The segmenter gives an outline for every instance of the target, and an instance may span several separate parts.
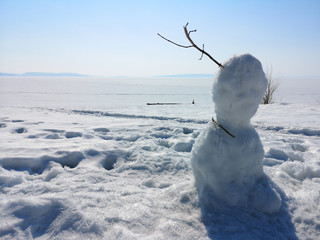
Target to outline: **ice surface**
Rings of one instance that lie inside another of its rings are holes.
[[[293,82],[300,85],[293,86],[290,78],[286,83],[294,92],[286,91],[285,83],[281,81],[275,104],[261,105],[252,122],[265,147],[264,171],[272,181],[261,182],[261,187],[274,182],[270,187],[278,190],[283,200],[279,213],[272,216],[262,213],[254,208],[232,207],[223,202],[209,200],[201,210],[194,180],[190,160],[190,146],[199,138],[199,134],[211,118],[213,110],[210,89],[212,79],[156,79],[30,78],[12,78],[0,78],[0,239],[294,239],[317,239],[320,233],[320,182],[319,178],[320,140],[318,133],[320,129],[320,105],[316,100],[320,95],[309,96],[309,90],[316,95],[318,88],[307,79]],[[149,101],[160,102],[179,102],[184,104],[174,106],[146,106]],[[20,128],[25,129],[20,133],[14,131]],[[193,98],[197,104],[190,104]]]

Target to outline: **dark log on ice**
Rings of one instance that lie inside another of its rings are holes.
[[[147,105],[179,105],[182,103],[147,103]]]

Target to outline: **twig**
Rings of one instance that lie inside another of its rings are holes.
[[[203,56],[203,52],[202,52],[201,56],[199,60],[202,60]],[[203,49],[202,49],[204,52],[204,43],[203,45]]]
[[[188,32],[187,28],[188,24],[188,22],[184,27],[185,34],[187,38],[192,45],[194,47],[201,52],[206,55],[220,67],[224,68],[222,64],[218,62],[209,54],[205,51],[200,49],[193,41],[190,36],[190,32],[196,31],[195,30]]]
[[[222,129],[229,135],[234,138],[236,137],[233,135],[228,131],[221,125],[216,121],[215,121],[213,117],[212,116],[212,121],[218,126]]]
[[[199,60],[201,60],[204,54],[208,57],[219,66],[219,67],[224,68],[222,64],[217,61],[209,54],[205,51],[204,50],[204,46],[203,44],[203,49],[200,49],[193,41],[190,36],[190,33],[195,32],[198,30],[194,30],[188,31],[187,27],[189,23],[187,23],[184,27],[184,31],[187,38],[191,44],[192,45],[184,45],[178,44],[164,37],[158,33],[159,36],[165,40],[177,46],[184,48],[189,48],[193,47],[195,48],[202,53],[202,54]]]
[[[189,48],[194,46],[191,45],[187,46],[178,44],[168,39],[161,35],[162,34],[157,33],[160,37],[169,42],[180,47],[185,48]]]

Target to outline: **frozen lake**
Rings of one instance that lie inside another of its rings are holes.
[[[198,107],[191,109],[196,113],[190,115],[197,116],[201,109],[211,105],[210,90],[212,79],[185,79],[173,78],[169,79],[163,78],[136,79],[132,78],[39,78],[17,78],[11,77],[0,81],[1,96],[0,103],[5,104],[9,103],[12,106],[43,107],[48,108],[61,108],[69,110],[97,110],[132,114],[161,115],[176,115],[183,114],[185,117],[185,110],[190,108],[192,100],[195,99]],[[155,106],[151,107],[146,105],[148,103],[159,103],[179,103],[179,105],[173,106]]]
[[[96,78],[46,77],[0,77],[0,82],[1,104],[9,103],[13,106],[46,107],[59,108],[57,107],[82,109],[85,108],[95,110],[122,110],[123,107],[136,107],[136,110],[143,108],[147,102],[175,102],[184,105],[189,105],[193,99],[201,106],[212,104],[211,97],[211,89],[213,78],[116,78]],[[320,78],[295,77],[290,78],[286,78],[278,79],[279,87],[276,93],[276,102],[295,103],[319,101]]]

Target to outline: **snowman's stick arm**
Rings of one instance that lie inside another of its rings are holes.
[[[221,125],[216,121],[215,121],[213,117],[212,116],[212,121],[218,126],[222,129],[229,135],[234,138],[236,137],[233,135]]]
[[[220,67],[224,68],[222,64],[217,61],[209,54],[205,51],[204,50],[204,46],[203,44],[203,49],[200,49],[193,41],[190,36],[191,31],[192,32],[196,32],[196,30],[194,30],[188,31],[187,27],[189,23],[187,23],[184,27],[184,31],[187,38],[191,44],[192,45],[184,45],[178,44],[164,37],[160,34],[158,33],[159,36],[165,40],[177,46],[184,48],[189,48],[193,47],[195,48],[202,53],[201,58],[198,60],[201,60],[204,53],[207,57],[208,57]]]
[[[162,34],[157,33],[160,37],[169,42],[177,46],[184,48],[189,48],[194,46],[191,45],[187,46],[178,44],[168,39],[161,35]]]
[[[222,64],[217,61],[209,54],[205,51],[203,50],[205,49],[200,49],[193,41],[190,36],[191,31],[192,32],[196,32],[196,30],[193,30],[189,31],[188,32],[187,27],[189,23],[187,23],[184,27],[185,34],[187,38],[194,48],[195,48],[203,54],[204,54],[208,57],[220,67],[224,68]]]

